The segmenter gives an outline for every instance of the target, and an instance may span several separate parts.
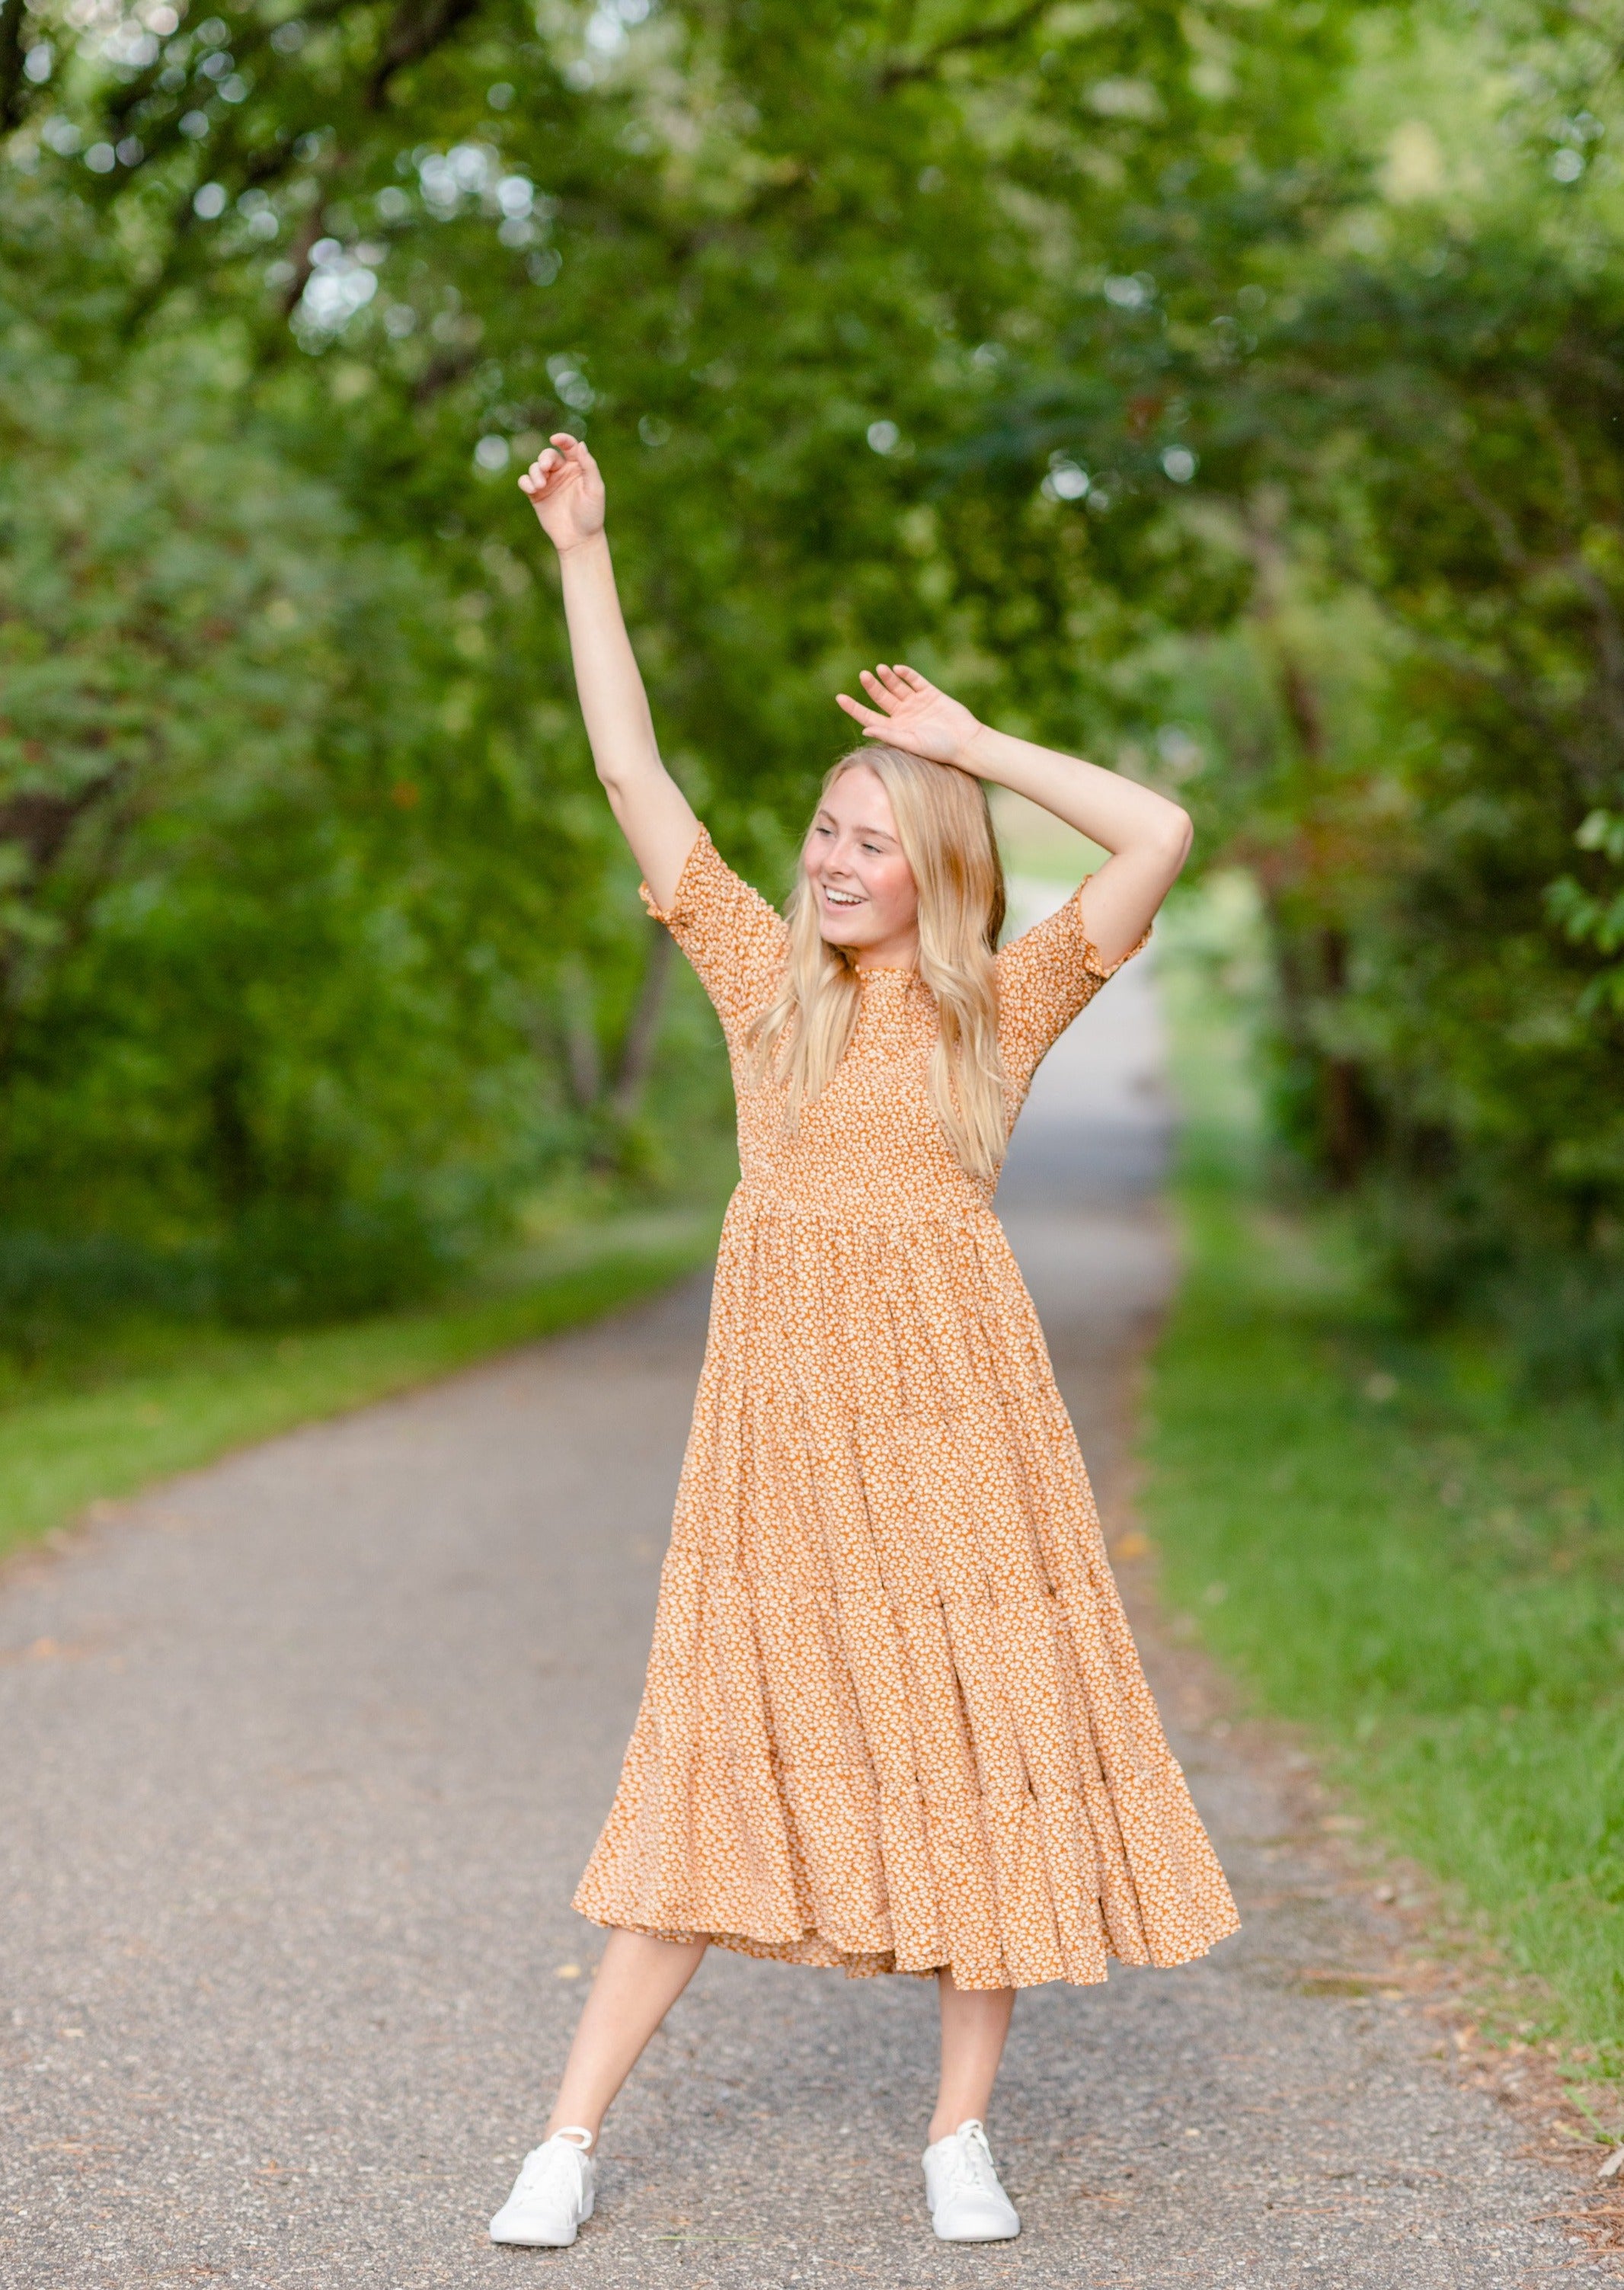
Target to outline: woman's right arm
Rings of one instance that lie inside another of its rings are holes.
[[[577,688],[596,772],[657,904],[668,908],[700,829],[696,815],[660,759],[647,698],[622,616],[604,525],[606,492],[597,466],[584,444],[559,432],[519,482],[558,554]]]

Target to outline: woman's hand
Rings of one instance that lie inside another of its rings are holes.
[[[520,489],[528,496],[543,528],[561,555],[602,533],[605,522],[606,497],[602,474],[586,445],[565,433],[555,433],[548,445],[518,480]]]
[[[983,728],[972,712],[908,667],[879,665],[875,671],[860,671],[860,683],[875,706],[868,708],[841,693],[836,703],[862,727],[865,736],[932,761],[972,772],[971,748]]]

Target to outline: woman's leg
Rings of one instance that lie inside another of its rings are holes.
[[[704,1940],[678,1944],[617,1928],[611,1933],[576,2031],[547,2134],[566,2127],[582,2127],[596,2136],[605,2112],[648,2043],[697,1969],[708,1945]]]
[[[950,2134],[967,2120],[986,2118],[1015,1999],[1016,1990],[962,1990],[955,1985],[949,1968],[938,1972],[941,2030],[940,2078],[937,2103],[928,2134],[932,2143]]]

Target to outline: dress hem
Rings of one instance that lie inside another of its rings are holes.
[[[794,1938],[771,1939],[724,1930],[660,1926],[588,1909],[577,1902],[572,1905],[586,1920],[609,1931],[626,1930],[679,1946],[702,1942],[759,1960],[840,1971],[849,1979],[892,1976],[929,1978],[950,1969],[956,1987],[966,1991],[1018,1990],[1058,1984],[1090,1987],[1107,1984],[1110,1960],[1128,1968],[1172,1970],[1198,1961],[1240,1930],[1238,1917],[1182,1953],[1159,1955],[1151,1950],[1129,1958],[1104,1942],[1099,1971],[1084,1975],[1060,1970],[1034,1978],[981,1978],[960,1970],[949,1961],[898,1964],[894,1950],[865,1950],[844,1949],[811,1927]]]

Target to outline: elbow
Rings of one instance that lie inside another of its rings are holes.
[[[1168,866],[1170,876],[1177,877],[1188,861],[1194,841],[1194,824],[1188,813],[1180,805],[1168,802],[1158,840],[1158,847]]]
[[[593,758],[596,775],[617,813],[639,787],[647,787],[652,778],[664,777],[657,751],[644,755],[622,747],[600,757],[595,750]]]
[[[596,776],[606,797],[611,813],[622,832],[627,832],[628,804],[625,789],[619,775],[599,768]]]

